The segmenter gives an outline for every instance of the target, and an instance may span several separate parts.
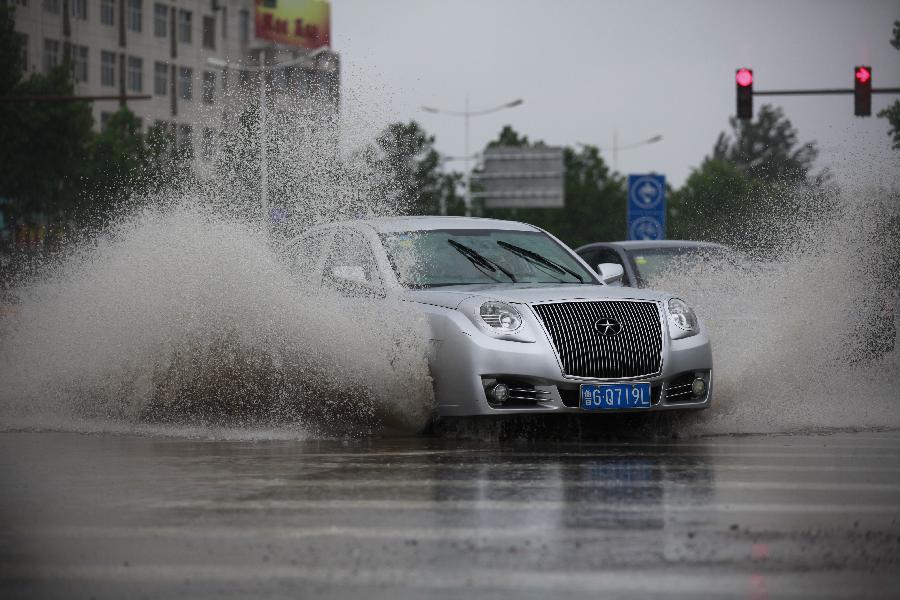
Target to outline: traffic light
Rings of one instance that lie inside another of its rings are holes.
[[[855,116],[871,116],[872,77],[872,70],[871,66],[856,66],[854,69],[854,112]]]
[[[736,71],[736,84],[737,110],[736,109],[737,118],[748,120],[752,119],[753,115],[753,70],[745,68],[741,68]]]

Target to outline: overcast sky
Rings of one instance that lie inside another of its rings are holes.
[[[662,134],[663,142],[619,152],[619,172],[662,172],[677,186],[705,156],[735,110],[734,70],[742,65],[755,69],[755,89],[852,87],[852,68],[858,64],[872,64],[875,86],[900,87],[900,53],[889,44],[893,21],[900,18],[899,1],[721,1],[453,0],[332,0],[332,44],[342,57],[345,106],[355,120],[362,115],[373,129],[395,120],[417,120],[436,136],[438,150],[447,155],[463,155],[463,119],[421,112],[421,104],[461,111],[468,92],[472,109],[485,108],[522,97],[524,105],[496,114],[471,119],[471,151],[481,149],[507,123],[534,139],[557,145],[572,145],[581,142],[610,147],[616,130],[623,145]],[[755,98],[755,111],[765,100],[780,105],[799,130],[802,141],[817,140],[822,151],[822,165],[838,170],[862,156],[875,156],[895,167],[898,153],[890,152],[885,119],[853,117],[853,95],[839,96]],[[897,96],[873,95],[873,115]]]

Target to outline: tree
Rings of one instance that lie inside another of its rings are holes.
[[[447,205],[448,209],[458,209],[460,204],[456,189],[460,178],[459,174],[445,174],[440,171],[441,162],[440,155],[434,147],[434,136],[430,135],[414,120],[407,123],[398,122],[388,125],[377,139],[380,161],[386,168],[392,179],[391,186],[399,204],[411,214],[438,214],[442,199]]]
[[[102,225],[119,211],[127,208],[133,200],[143,195],[157,191],[172,181],[183,182],[190,179],[188,166],[190,157],[187,149],[178,149],[170,132],[160,126],[152,126],[145,135],[140,130],[140,120],[128,109],[124,107],[111,115],[102,132],[93,134],[85,147],[83,175],[70,215],[81,222],[98,226]]]
[[[818,154],[815,142],[799,144],[797,131],[780,109],[764,104],[755,121],[746,122],[730,118],[731,135],[721,132],[710,155],[689,176],[682,188],[673,193],[669,203],[668,217],[670,237],[679,238],[715,240],[739,246],[748,244],[751,237],[756,244],[762,240],[761,232],[767,230],[772,237],[777,230],[801,219],[829,208],[828,171],[812,174],[813,164]]]
[[[717,240],[734,244],[733,234],[741,229],[743,224],[755,219],[759,204],[752,199],[765,195],[768,190],[764,182],[748,175],[731,162],[707,157],[699,167],[693,170],[681,188],[670,196],[667,219],[670,239]]]
[[[571,246],[575,247],[592,242],[622,239],[625,229],[626,191],[623,179],[614,175],[600,155],[598,148],[591,146],[582,146],[580,150],[564,147],[564,191],[565,203],[562,208],[506,209],[484,209],[484,216],[524,221],[538,226],[555,235]],[[520,134],[507,124],[501,131],[497,139],[489,143],[489,147],[503,146],[518,147],[538,147],[546,145],[541,141],[529,142],[528,137]]]
[[[77,185],[83,158],[83,150],[91,135],[92,119],[89,106],[83,102],[2,102],[0,106],[0,172],[0,195],[13,199],[12,210],[20,216],[35,213],[58,213],[70,206]],[[75,91],[68,56],[47,74],[34,74],[22,80],[21,40],[15,31],[12,11],[4,4],[0,10],[0,95],[9,96],[36,95],[71,95]]]
[[[762,105],[756,120],[748,121],[730,117],[729,122],[732,129],[732,135],[721,132],[713,148],[712,159],[729,162],[749,176],[769,182],[796,183],[809,181],[813,165],[819,153],[814,141],[798,145],[798,133],[780,108],[774,108],[770,105]],[[823,172],[813,179],[820,179],[828,175]]]
[[[892,149],[900,149],[900,99],[878,113],[878,117],[887,119],[890,125],[888,134],[892,139]],[[895,49],[900,50],[900,21],[894,21],[893,38],[890,43]]]

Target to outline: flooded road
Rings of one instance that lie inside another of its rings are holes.
[[[427,438],[381,438],[347,441],[230,441],[141,436],[59,433],[0,433],[0,594],[5,598],[235,597],[499,598],[678,597],[896,597],[900,575],[900,431],[816,435],[718,436],[678,441],[560,444],[461,441]]]

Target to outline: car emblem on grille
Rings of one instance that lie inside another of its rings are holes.
[[[593,327],[600,335],[607,337],[612,337],[619,334],[622,330],[622,325],[617,320],[607,317],[603,317],[594,322]]]

